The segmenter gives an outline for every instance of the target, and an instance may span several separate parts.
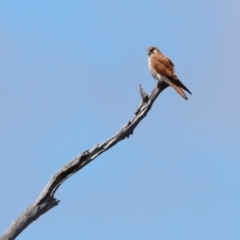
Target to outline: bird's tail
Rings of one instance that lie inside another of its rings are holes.
[[[188,100],[187,96],[186,95],[181,88],[170,81],[169,80],[169,84],[176,90],[176,92],[186,100]]]

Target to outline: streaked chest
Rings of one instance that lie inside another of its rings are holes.
[[[153,76],[156,75],[156,72],[152,65],[151,57],[148,57],[148,66],[150,71]]]
[[[149,56],[148,61],[148,66],[151,73],[153,77],[154,78],[160,81],[162,81],[162,76],[161,75],[157,73],[157,71],[153,68],[151,59]]]

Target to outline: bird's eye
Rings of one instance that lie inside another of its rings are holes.
[[[149,56],[154,53],[153,50],[155,49],[150,49],[148,53]]]

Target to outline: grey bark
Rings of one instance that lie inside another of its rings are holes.
[[[166,84],[162,83],[154,88],[150,95],[145,94],[140,84],[141,104],[135,112],[135,116],[117,133],[112,137],[106,141],[97,145],[91,149],[83,152],[78,156],[64,166],[58,171],[54,175],[51,179],[35,202],[30,206],[15,220],[1,237],[0,240],[11,240],[15,239],[18,235],[34,221],[42,215],[54,207],[57,206],[60,200],[55,199],[54,195],[57,190],[65,180],[66,180],[104,152],[106,151],[122,140],[129,137],[142,119],[146,116],[152,105],[158,96],[164,89],[168,87]]]

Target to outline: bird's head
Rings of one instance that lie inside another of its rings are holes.
[[[159,53],[161,53],[159,49],[155,47],[151,46],[153,47],[149,47],[147,50],[147,53],[149,57],[154,54]]]

